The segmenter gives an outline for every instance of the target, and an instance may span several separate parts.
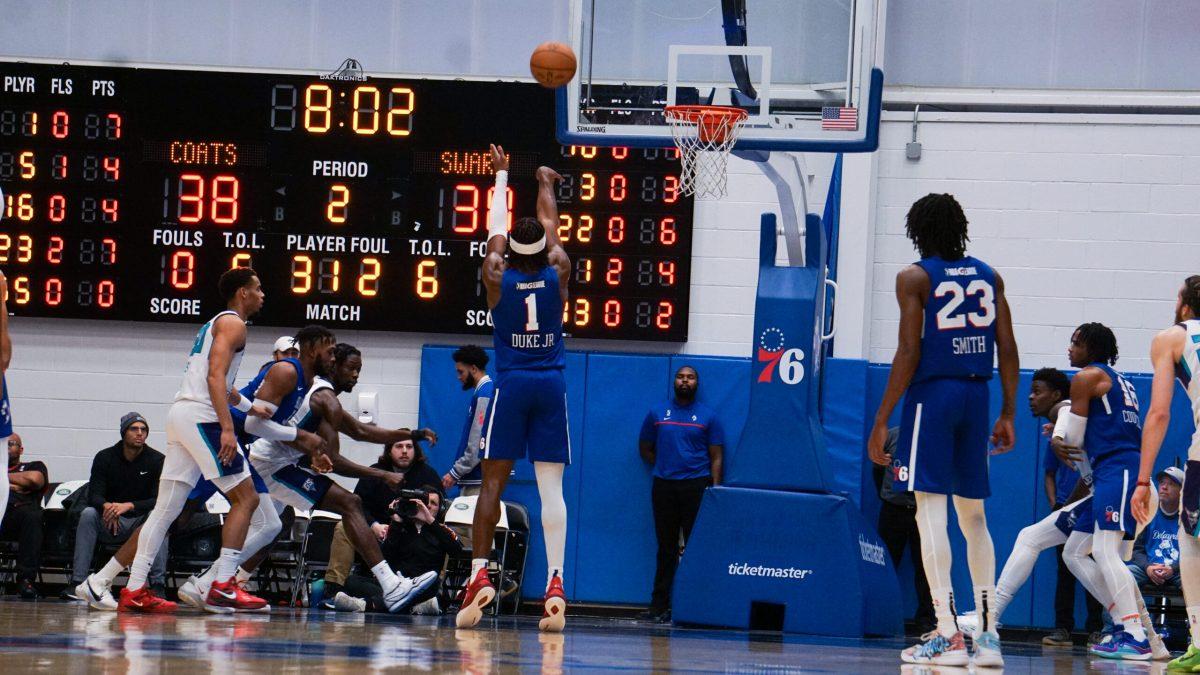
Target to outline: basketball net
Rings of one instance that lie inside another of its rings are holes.
[[[691,105],[686,106],[667,106],[664,110],[664,116],[670,128],[681,157],[680,191],[686,195],[692,195],[700,199],[719,199],[727,194],[727,157],[736,142],[748,113],[737,107]]]

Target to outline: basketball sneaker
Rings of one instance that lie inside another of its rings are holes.
[[[410,607],[415,599],[438,581],[438,573],[434,571],[429,571],[413,578],[409,578],[396,574],[399,582],[396,586],[384,592],[383,599],[389,612],[394,614],[403,612]]]
[[[948,638],[935,631],[922,636],[923,643],[905,649],[901,655],[903,661],[907,663],[953,666],[968,666],[970,660],[962,632],[958,631]]]
[[[1089,649],[1093,655],[1109,659],[1148,661],[1152,659],[1152,651],[1149,640],[1135,640],[1127,631],[1121,630],[1113,635],[1111,640],[1093,646]]]
[[[87,602],[91,608],[106,611],[117,611],[118,603],[113,597],[111,591],[111,583],[105,584],[94,580],[91,575],[75,588],[76,597]]]
[[[343,612],[362,613],[366,611],[367,603],[366,599],[357,598],[349,595],[344,592],[339,591],[333,599],[333,606],[336,611]]]
[[[173,613],[177,608],[177,604],[151,594],[148,586],[144,586],[134,591],[127,587],[121,590],[118,607],[119,611],[130,611],[144,613]]]
[[[1168,663],[1167,668],[1171,671],[1194,672],[1200,672],[1200,649],[1193,644],[1189,643],[1187,651],[1185,653]]]
[[[465,595],[461,607],[456,616],[456,627],[461,628],[468,628],[476,626],[482,617],[483,611],[495,598],[496,590],[489,579],[487,569],[482,567],[466,587]]]
[[[231,613],[237,611],[269,611],[269,605],[265,600],[247,592],[236,582],[236,578],[232,577],[227,582],[213,582],[205,598],[204,609],[209,612],[216,613]]]
[[[1157,661],[1167,661],[1171,659],[1171,652],[1166,646],[1161,636],[1156,633],[1149,633],[1148,638],[1151,648],[1152,660]]]
[[[179,587],[177,593],[180,600],[190,606],[196,609],[203,610],[207,593],[202,590],[200,582],[195,575],[190,575],[184,584]]]
[[[974,645],[974,666],[979,667],[1003,667],[1004,663],[1001,651],[1000,642],[997,632],[989,631],[980,634],[973,639]]]
[[[539,623],[539,630],[547,632],[561,632],[565,626],[565,613],[567,604],[562,586],[561,578],[555,573],[549,584],[544,597],[544,611],[543,616]]]

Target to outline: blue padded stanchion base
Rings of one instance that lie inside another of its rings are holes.
[[[837,495],[775,491],[743,488],[718,487],[707,490],[674,582],[671,613],[677,622],[751,629],[751,603],[770,603],[783,606],[782,628],[785,632],[832,636],[898,635],[903,631],[902,604],[897,579],[882,541],[850,500]]]

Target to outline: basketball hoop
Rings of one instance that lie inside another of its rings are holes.
[[[725,196],[727,188],[727,157],[736,142],[748,114],[741,108],[722,106],[692,105],[666,106],[664,114],[680,153],[682,168],[680,178],[680,191],[687,195],[694,195],[701,199],[717,199]]]

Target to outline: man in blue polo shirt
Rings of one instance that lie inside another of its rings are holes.
[[[640,617],[660,622],[669,620],[671,589],[679,558],[680,534],[686,544],[697,515],[705,487],[721,483],[724,434],[713,410],[696,401],[699,373],[690,366],[683,366],[675,373],[673,398],[651,409],[646,416],[639,436],[639,451],[643,459],[653,467],[652,501],[657,541],[657,563],[650,608]]]

